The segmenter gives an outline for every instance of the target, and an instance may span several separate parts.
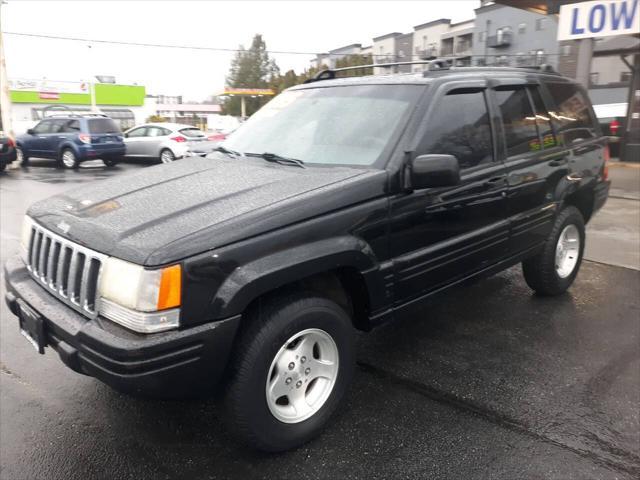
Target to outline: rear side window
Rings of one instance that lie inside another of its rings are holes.
[[[432,119],[419,148],[420,154],[448,154],[453,155],[458,159],[461,170],[493,162],[492,140],[490,123],[484,91],[457,91],[451,92],[440,100],[436,113]]]
[[[89,130],[90,133],[95,134],[121,133],[120,128],[116,122],[109,118],[96,118],[88,120]]]
[[[186,128],[179,130],[181,134],[182,134],[188,137],[204,137],[205,135],[202,131],[196,128]]]
[[[536,117],[536,121],[539,131],[541,139],[542,137],[543,148],[552,148],[557,145],[556,138],[551,125],[550,115],[547,110],[541,97],[538,87],[529,87],[529,90],[533,104]]]
[[[589,102],[584,93],[579,89],[577,85],[569,83],[548,83],[547,87],[554,102],[554,106],[555,110],[549,112],[560,136],[559,140],[567,144],[578,140],[591,138],[596,136],[598,129],[594,118],[592,114]]]
[[[79,132],[80,130],[80,125],[78,120],[69,120],[67,121],[66,121],[61,130],[61,132],[70,133]]]
[[[505,135],[505,140],[508,156],[514,156],[534,152],[541,150],[540,142],[536,125],[536,118],[532,108],[526,88],[522,87],[502,89],[495,91],[496,98],[501,112]]]

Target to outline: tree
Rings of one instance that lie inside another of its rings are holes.
[[[236,88],[268,88],[276,78],[280,77],[279,70],[274,60],[270,59],[267,51],[265,42],[260,34],[255,34],[251,46],[247,51],[242,45],[232,61],[229,74],[226,79],[226,86]],[[223,113],[237,116],[241,114],[240,97],[234,96],[226,99],[222,106]],[[248,97],[245,99],[247,115],[251,115],[270,99],[266,97]]]

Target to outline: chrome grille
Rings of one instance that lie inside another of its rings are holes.
[[[61,300],[78,311],[92,318],[97,315],[97,289],[101,267],[106,256],[72,242],[34,223],[31,232],[27,257],[27,267],[33,277]]]

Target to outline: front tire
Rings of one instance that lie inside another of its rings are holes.
[[[523,261],[523,271],[526,282],[536,293],[548,296],[563,294],[571,285],[577,276],[583,256],[585,241],[585,232],[584,219],[580,211],[571,205],[561,211],[556,219],[552,230],[541,252],[535,256]]]
[[[73,150],[69,148],[62,150],[60,159],[62,166],[68,169],[75,169],[79,168],[79,162]]]
[[[233,434],[246,444],[259,450],[277,452],[298,447],[318,435],[340,403],[353,375],[355,360],[354,331],[351,320],[345,311],[333,301],[317,296],[298,293],[279,297],[262,305],[249,314],[248,326],[242,334],[231,364],[232,369],[225,399],[226,417]]]

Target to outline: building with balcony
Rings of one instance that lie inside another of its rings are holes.
[[[440,56],[449,58],[452,64],[459,66],[467,66],[471,65],[471,59],[473,43],[474,27],[474,20],[468,20],[459,23],[451,24],[446,32],[441,35],[441,39]]]
[[[373,44],[372,46],[374,63],[378,64],[383,63],[396,62],[396,44],[398,37],[403,37],[404,35],[399,32],[394,32],[373,38]],[[397,73],[397,67],[388,67],[380,68],[376,67],[374,70],[374,74]]]
[[[441,39],[441,35],[449,31],[451,20],[443,18],[414,26],[413,39],[413,60],[417,61],[424,60],[431,60],[440,56]],[[424,69],[424,65],[414,65],[413,71],[418,72]]]
[[[396,37],[395,46],[395,58],[397,62],[408,62],[413,60],[413,33],[408,33]],[[411,65],[399,65],[396,71],[399,73],[408,73],[412,71]]]
[[[557,40],[557,20],[552,17],[522,9],[491,2],[483,2],[482,6],[475,10],[476,16],[475,22],[473,52],[473,65],[480,65],[517,66],[536,65],[547,63],[557,67],[560,52]]]

